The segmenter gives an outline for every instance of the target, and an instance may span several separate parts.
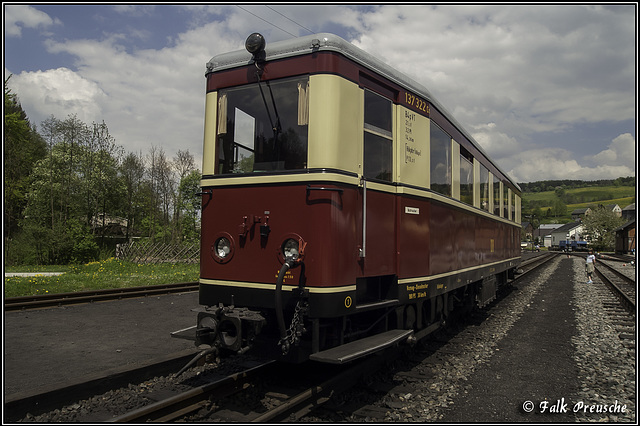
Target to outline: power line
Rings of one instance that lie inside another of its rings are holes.
[[[298,37],[298,36],[287,31],[270,22],[259,16],[253,13],[238,5],[237,6],[237,7],[246,12],[263,21],[270,25],[271,25],[280,30],[294,37]]]
[[[266,7],[292,22],[302,28],[309,32],[311,34],[313,34],[313,31],[309,29],[298,23],[292,19],[279,12],[271,7],[267,5],[266,6]]]

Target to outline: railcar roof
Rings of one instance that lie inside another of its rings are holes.
[[[348,42],[339,36],[329,33],[320,33],[311,35],[265,44],[266,61],[281,59],[322,51],[331,51],[336,52],[373,71],[400,86],[424,98],[442,113],[485,157],[489,161],[520,191],[520,187],[492,160],[478,143],[462,126],[444,106],[436,100],[426,87],[372,55]],[[247,65],[253,63],[252,55],[243,49],[214,56],[206,65],[206,75],[215,72]]]

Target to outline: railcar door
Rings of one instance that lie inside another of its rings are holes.
[[[363,277],[390,275],[395,274],[395,255],[396,251],[395,224],[396,203],[393,182],[393,105],[391,99],[365,88],[364,93],[364,103],[363,174],[361,183],[362,199],[362,226],[363,238],[360,256],[363,270]]]

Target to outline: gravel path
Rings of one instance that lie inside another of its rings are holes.
[[[585,284],[584,259],[576,257],[556,257],[550,267],[516,285],[514,291],[489,310],[489,317],[477,325],[470,325],[431,355],[409,368],[379,373],[366,384],[339,397],[336,406],[343,411],[348,422],[382,421],[387,422],[509,423],[558,423],[591,421],[600,422],[636,422],[635,350],[623,346],[611,321],[605,314],[602,300],[610,296],[600,282],[589,285]],[[386,389],[381,396],[375,396],[376,389]],[[335,421],[335,414],[324,417]]]
[[[62,383],[68,383],[92,374],[97,375],[129,366],[142,365],[153,360],[186,350],[195,350],[194,342],[170,337],[170,333],[195,324],[196,314],[190,310],[198,306],[198,292],[175,294],[33,310],[5,312],[3,325],[4,361],[4,372],[3,377],[5,397],[55,387]]]

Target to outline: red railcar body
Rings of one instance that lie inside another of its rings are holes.
[[[366,350],[355,353],[349,344],[368,339],[374,349],[385,346],[382,336],[392,342],[432,331],[457,305],[483,304],[495,297],[495,291],[520,262],[519,189],[486,155],[474,141],[426,91],[350,45],[332,35],[318,35],[279,45],[261,56],[236,53],[213,58],[207,72],[208,110],[214,111],[205,127],[205,154],[203,159],[200,305],[204,305],[198,320],[198,342],[234,349],[268,345],[294,360],[314,359],[325,362],[343,362],[371,352]],[[435,144],[435,137],[412,126],[417,123],[425,128],[436,125],[450,137],[447,171],[449,194],[434,189],[433,161],[429,179],[429,144]],[[473,201],[463,203],[456,176],[462,171],[456,152],[470,159]],[[381,101],[388,117],[367,116],[367,100]],[[296,91],[296,98],[282,96],[271,86],[283,81]],[[273,149],[295,152],[286,158],[265,153]],[[371,176],[367,162],[379,166],[382,172]],[[286,242],[292,242],[296,258],[290,260]],[[281,112],[297,110],[297,121]],[[328,94],[334,106],[319,98]],[[296,324],[283,331],[283,322]],[[480,167],[491,180],[481,177]]]

